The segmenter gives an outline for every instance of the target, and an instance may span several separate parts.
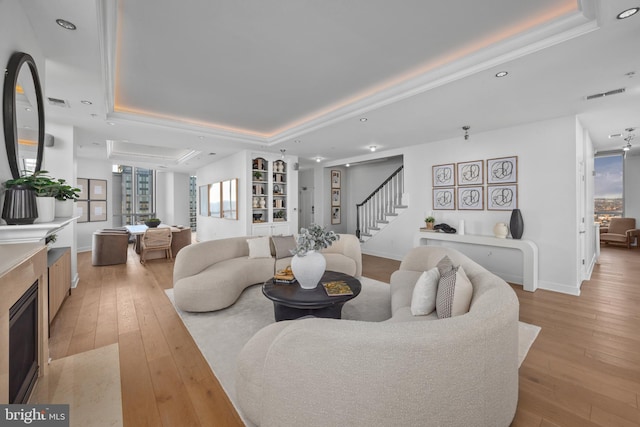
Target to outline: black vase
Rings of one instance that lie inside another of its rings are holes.
[[[18,225],[33,224],[38,215],[35,191],[26,185],[15,185],[5,191],[5,196],[2,214],[2,219],[4,219],[8,225]]]
[[[510,221],[510,228],[511,234],[513,239],[519,239],[522,237],[524,226],[522,215],[520,209],[513,209]]]

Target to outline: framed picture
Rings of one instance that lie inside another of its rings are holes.
[[[76,187],[80,189],[78,200],[87,200],[88,198],[88,181],[90,180],[83,178],[78,178]]]
[[[341,188],[341,171],[337,170],[331,170],[331,188]]]
[[[107,221],[107,201],[89,201],[89,221],[92,222]]]
[[[457,206],[458,210],[484,210],[484,186],[474,186],[472,187],[458,187],[457,192]]]
[[[341,206],[331,207],[331,224],[340,224],[341,222]]]
[[[199,187],[199,215],[204,216],[209,216],[209,190],[208,185],[203,185]]]
[[[93,179],[89,179],[89,200],[107,200],[107,181],[105,180]],[[90,219],[91,221],[91,214]]]
[[[455,195],[455,188],[433,188],[433,210],[455,210],[455,204],[456,200]]]
[[[517,192],[517,185],[501,185],[497,186],[487,186],[487,210],[512,210],[518,207],[517,200],[518,195]]]
[[[78,223],[88,222],[89,218],[88,213],[89,213],[88,208],[88,201],[78,201],[75,203],[76,211],[76,215],[80,217],[77,220]]]
[[[455,175],[454,164],[452,163],[450,164],[436,165],[432,166],[432,179],[433,187],[450,187],[455,185]]]
[[[487,184],[494,184],[517,183],[517,156],[513,156],[511,157],[506,157],[487,160]]]
[[[484,182],[484,178],[483,167],[484,163],[482,159],[478,161],[474,161],[457,163],[457,186],[482,185]]]
[[[340,206],[340,202],[341,196],[340,194],[341,190],[339,189],[332,189],[331,192],[331,206]]]

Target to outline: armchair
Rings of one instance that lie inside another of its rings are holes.
[[[129,237],[128,231],[124,229],[104,229],[93,232],[92,245],[92,266],[102,266],[120,264],[126,264],[127,260]]]
[[[640,230],[636,228],[636,222],[635,218],[612,218],[608,227],[600,227],[600,242],[621,244],[626,244],[627,248],[630,248],[631,244],[637,241],[638,237],[640,234]]]

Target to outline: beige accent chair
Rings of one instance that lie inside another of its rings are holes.
[[[606,244],[610,243],[621,244],[625,244],[628,249],[632,243],[637,243],[638,236],[640,236],[640,230],[636,228],[636,222],[635,218],[612,218],[608,227],[600,227],[600,241]]]
[[[146,230],[141,240],[140,261],[143,265],[146,261],[146,257],[149,252],[156,251],[164,251],[164,255],[170,260],[173,260],[171,247],[172,239],[172,233],[171,229],[167,227],[168,228],[150,228]]]
[[[127,264],[129,236],[128,230],[123,229],[104,229],[93,232],[92,239],[92,266],[103,266],[121,264]]]
[[[424,246],[411,249],[391,279],[391,294],[372,303],[370,310],[390,310],[392,318],[381,322],[313,318],[277,322],[258,331],[246,344],[237,358],[236,395],[243,416],[255,425],[284,427],[347,426],[508,426],[513,421],[518,399],[518,326],[519,304],[514,291],[508,284],[459,252],[445,247]],[[447,254],[456,266],[460,264],[474,287],[469,313],[439,320],[433,316],[412,316],[409,311],[415,283],[423,272],[435,266]]]

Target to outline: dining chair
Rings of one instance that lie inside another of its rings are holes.
[[[150,228],[146,230],[142,238],[140,254],[140,261],[143,265],[146,260],[147,252],[165,250],[165,255],[170,261],[172,258],[172,251],[171,247],[172,237],[172,232],[170,227],[163,227],[161,228]]]

